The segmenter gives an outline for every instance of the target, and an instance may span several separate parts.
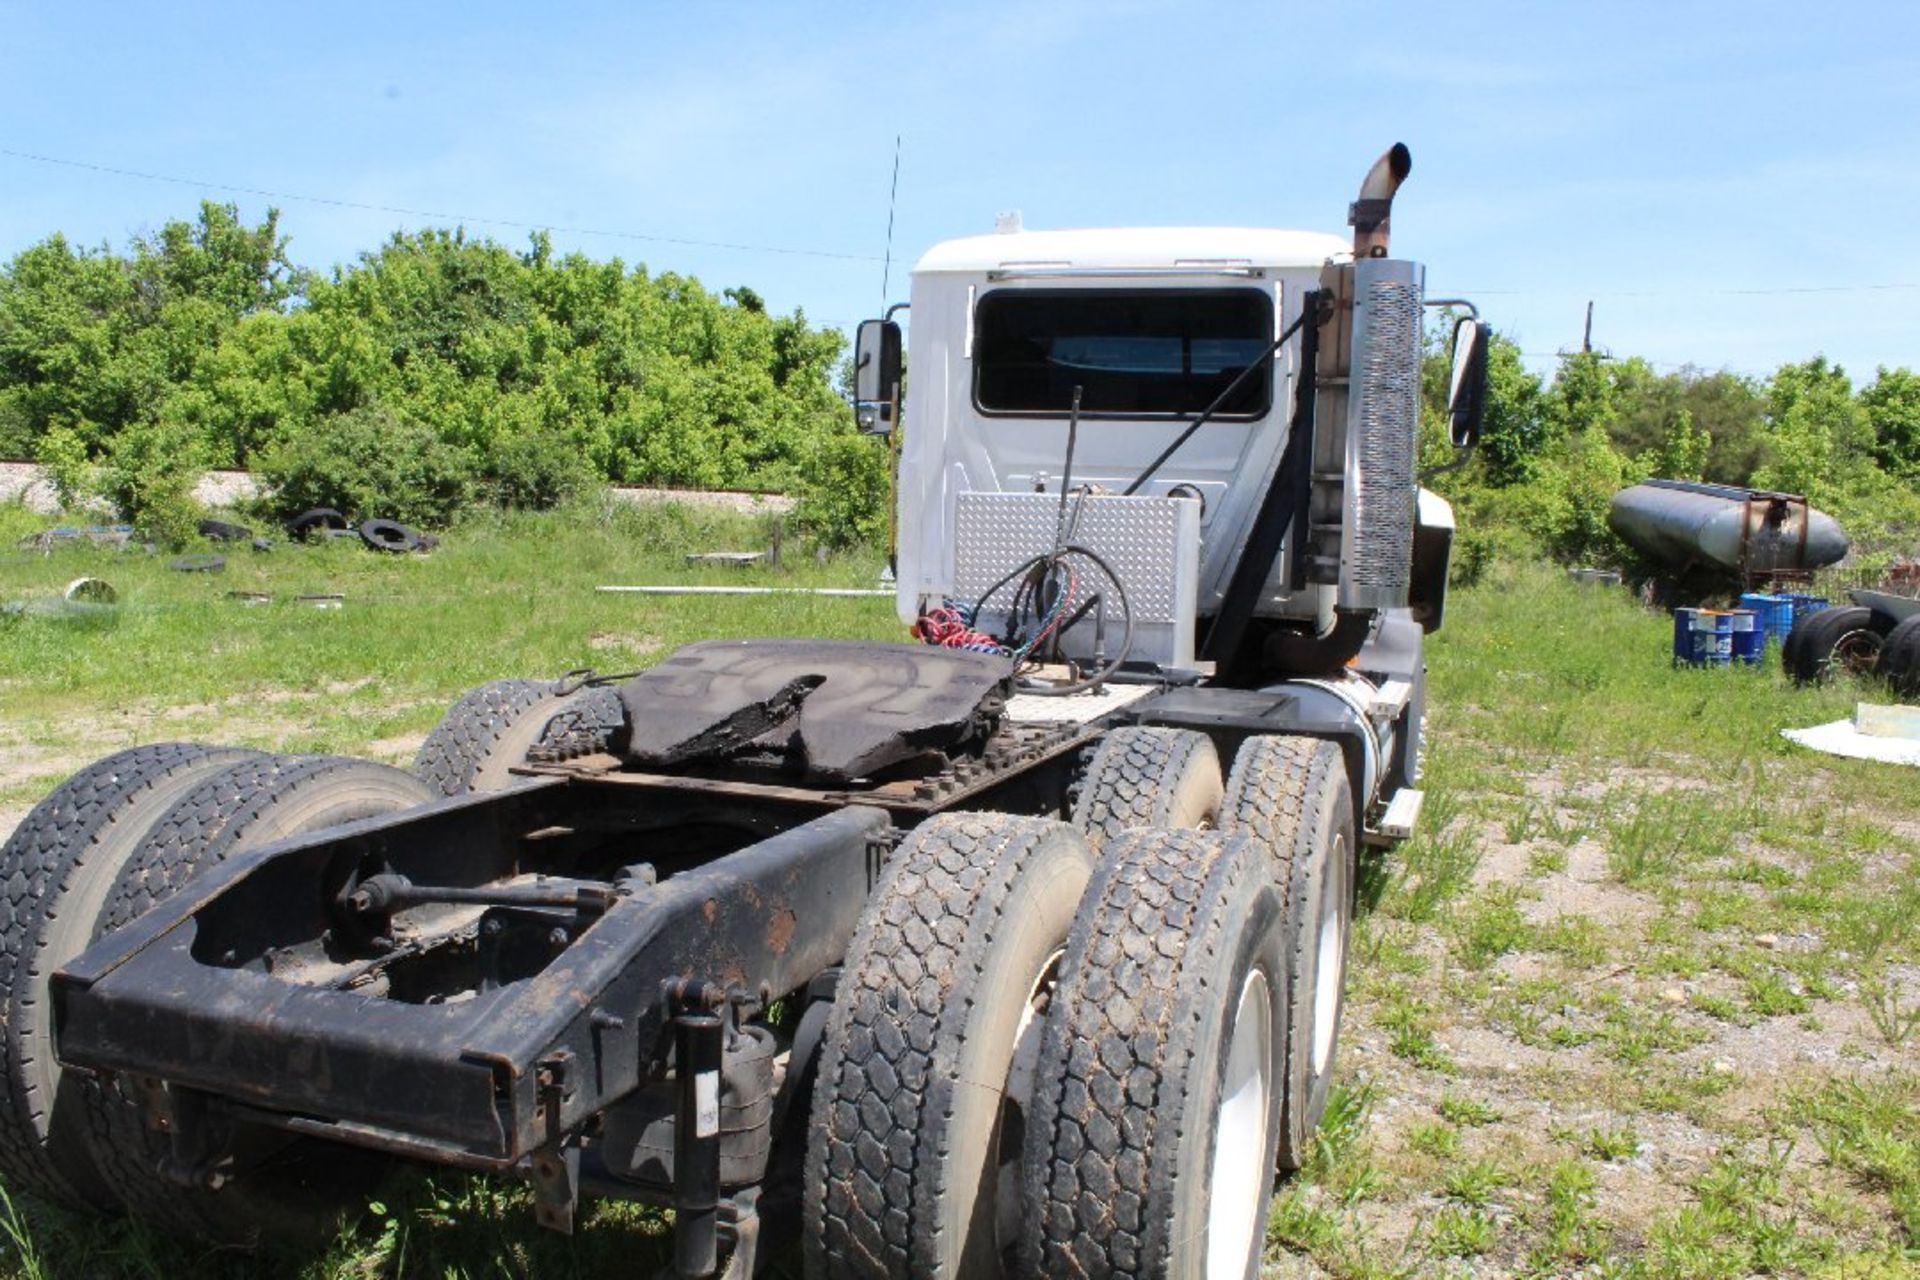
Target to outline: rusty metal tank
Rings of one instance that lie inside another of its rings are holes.
[[[1744,579],[1800,574],[1840,561],[1848,551],[1848,540],[1835,519],[1811,507],[1803,496],[1697,482],[1656,479],[1626,488],[1614,496],[1609,507],[1609,525],[1620,538],[1645,556],[1677,573],[1708,569]]]

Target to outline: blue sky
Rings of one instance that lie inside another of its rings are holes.
[[[696,275],[713,288],[750,284],[778,308],[844,327],[879,308],[894,136],[904,136],[894,253],[909,262],[936,239],[990,230],[996,211],[1019,208],[1029,227],[1187,223],[1341,228],[1359,174],[1388,142],[1407,141],[1415,163],[1395,216],[1395,250],[1428,263],[1430,293],[1470,293],[1542,368],[1579,339],[1585,300],[1596,300],[1595,342],[1621,355],[1759,373],[1822,352],[1864,380],[1876,364],[1920,365],[1920,4],[1296,4],[1042,3],[965,5],[748,3],[267,5],[31,5],[0,1],[0,151],[336,201],[335,205],[146,179],[0,154],[0,256],[60,230],[82,243],[114,242],[192,211],[200,195],[235,200],[249,217],[279,203],[296,260],[324,268],[428,219],[348,204],[469,215],[468,229],[524,245],[524,223],[622,233],[555,230],[559,246]],[[671,242],[677,239],[808,250],[784,253]]]

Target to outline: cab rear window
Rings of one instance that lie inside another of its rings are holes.
[[[1273,336],[1273,298],[1261,290],[1000,290],[983,294],[975,306],[975,402],[985,413],[1059,415],[1070,411],[1075,387],[1081,387],[1083,417],[1189,417],[1206,409],[1251,362],[1263,365],[1235,391],[1217,416],[1242,419],[1263,416],[1271,402],[1271,361],[1265,359]]]

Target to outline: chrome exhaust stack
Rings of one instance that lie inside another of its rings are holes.
[[[1321,281],[1334,302],[1319,344],[1314,475],[1310,500],[1309,579],[1337,586],[1334,605],[1341,611],[1371,611],[1407,605],[1417,500],[1416,464],[1419,417],[1424,268],[1418,263],[1388,257],[1392,198],[1412,168],[1409,150],[1396,143],[1372,165],[1351,208],[1354,262],[1329,265]]]
[[[1356,260],[1388,257],[1391,209],[1394,195],[1411,171],[1411,153],[1404,144],[1396,143],[1377,159],[1364,178],[1358,197],[1350,207],[1349,223],[1354,228],[1353,255]]]

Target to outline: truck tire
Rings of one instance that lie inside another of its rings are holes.
[[[315,534],[330,530],[346,530],[349,523],[339,510],[328,507],[320,507],[307,510],[291,518],[286,524],[287,534],[296,540],[304,540]]]
[[[453,705],[417,751],[412,771],[444,796],[498,791],[527,780],[510,770],[526,763],[529,752],[545,738],[550,726],[573,737],[596,730],[607,736],[624,724],[624,712],[614,690],[596,685],[562,696],[554,682],[510,678],[477,686]],[[555,723],[562,712],[578,712],[561,724]]]
[[[1796,667],[1798,650],[1805,637],[1805,631],[1801,624],[1805,619],[1805,615],[1794,620],[1785,639],[1781,642],[1780,657],[1782,670],[1791,676]]]
[[[1329,740],[1290,736],[1249,737],[1238,753],[1226,785],[1219,825],[1222,832],[1256,838],[1272,851],[1277,880],[1287,908],[1289,1015],[1284,1037],[1284,1102],[1278,1148],[1278,1167],[1284,1172],[1296,1171],[1306,1160],[1327,1102],[1342,1011],[1355,882],[1354,816],[1350,782],[1341,748]]]
[[[1788,673],[1798,685],[1819,683],[1842,671],[1860,676],[1873,670],[1886,637],[1893,629],[1893,618],[1874,610],[1858,606],[1838,606],[1814,611],[1794,625],[1784,655]]]
[[[200,536],[211,541],[224,542],[250,542],[254,535],[249,527],[235,523],[213,519],[202,519],[196,527]]]
[[[807,1274],[814,1277],[998,1277],[1018,1235],[1025,1103],[1052,979],[1093,863],[1083,836],[1061,822],[969,812],[938,817],[918,827],[888,864],[851,945],[827,1029],[813,1102],[805,1197]]]
[[[1255,1276],[1261,1261],[1283,1101],[1279,1036],[1286,1022],[1285,906],[1273,882],[1270,854],[1258,842],[1215,832],[1136,831],[1114,842],[1104,854],[1072,925],[1050,1015],[1044,1026],[1023,1164],[1027,1200],[1024,1275],[1058,1277]]]
[[[154,821],[181,795],[208,776],[258,753],[190,744],[157,744],[120,751],[78,772],[42,800],[17,827],[0,852],[0,1001],[0,1062],[6,1085],[5,1105],[0,1107],[0,1178],[8,1186],[69,1207],[117,1212],[121,1201],[97,1170],[87,1146],[84,1093],[92,1082],[83,1076],[67,1077],[53,1054],[47,978],[90,944],[95,921],[117,877]]]
[[[1904,699],[1920,697],[1920,614],[1915,614],[1898,623],[1886,637],[1879,656],[1877,671],[1890,685],[1895,695]]]
[[[116,1078],[88,1094],[89,1146],[98,1169],[118,1190],[130,1213],[165,1232],[201,1237],[227,1246],[253,1247],[267,1241],[306,1242],[324,1238],[345,1213],[362,1205],[392,1167],[391,1158],[381,1153],[263,1131],[243,1134],[237,1144],[237,1172],[218,1189],[182,1185],[161,1172],[170,1141],[149,1125],[142,1106]],[[177,799],[152,825],[133,858],[122,868],[98,920],[97,937],[122,926],[175,893],[197,874],[236,854],[277,840],[429,803],[437,798],[423,782],[403,770],[367,761],[335,757],[258,756],[220,770]]]
[[[364,519],[359,525],[357,531],[360,538],[370,549],[397,554],[415,552],[424,549],[419,532],[392,519]]]
[[[1073,810],[1072,823],[1084,832],[1095,851],[1130,829],[1188,829],[1211,825],[1219,807],[1223,787],[1218,754],[1210,738],[1198,731],[1131,725],[1108,732],[1093,755]]]

